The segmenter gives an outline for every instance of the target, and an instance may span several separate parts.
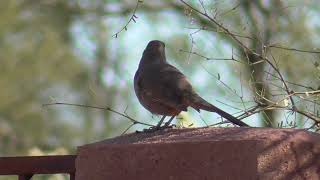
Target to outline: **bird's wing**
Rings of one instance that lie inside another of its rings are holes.
[[[190,84],[186,78],[178,69],[171,65],[167,64],[154,64],[156,65],[151,65],[144,68],[136,78],[135,83],[136,88],[140,90],[140,92],[144,90],[144,95],[148,95],[156,102],[167,105],[171,107],[176,107],[183,111],[187,110],[188,104],[186,104],[185,99],[186,93],[193,92]]]

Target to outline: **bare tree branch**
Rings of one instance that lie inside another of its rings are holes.
[[[73,106],[86,108],[90,108],[104,110],[112,112],[128,119],[134,124],[140,124],[148,126],[153,126],[153,125],[146,123],[138,121],[127,115],[123,113],[117,111],[109,107],[101,107],[89,105],[79,104],[69,103],[59,102],[55,102],[53,103],[49,103],[41,105],[43,106],[43,107],[55,105],[62,105]]]

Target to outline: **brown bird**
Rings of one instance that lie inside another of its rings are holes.
[[[184,74],[175,67],[171,65],[166,61],[165,50],[165,45],[162,41],[154,40],[149,42],[145,50],[144,51],[134,78],[134,89],[140,103],[153,114],[162,115],[163,116],[155,128],[159,130],[166,116],[171,116],[170,120],[163,127],[168,127],[175,116],[176,116],[182,111],[186,111],[189,106],[200,112],[200,109],[217,113],[234,124],[241,126],[248,126],[248,125],[231,115],[209,103],[198,95],[194,90]]]

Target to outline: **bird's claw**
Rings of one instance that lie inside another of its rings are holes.
[[[167,128],[172,128],[177,126],[174,124],[170,125],[170,123],[164,123],[166,124],[162,127]]]
[[[173,125],[170,125],[166,123],[165,124],[164,126],[153,126],[147,129],[143,129],[142,131],[135,131],[138,133],[144,132],[146,133],[150,133],[162,130],[172,128],[177,126]]]

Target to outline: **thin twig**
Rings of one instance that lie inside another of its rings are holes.
[[[133,13],[130,18],[124,26],[119,31],[112,35],[112,37],[113,37],[117,38],[120,33],[124,30],[126,31],[128,27],[128,26],[130,23],[130,22],[134,21],[132,22],[136,22],[136,20],[138,17],[136,16],[136,12],[138,8],[140,3],[143,3],[143,0],[138,0],[134,9]]]
[[[197,9],[192,6],[184,1],[185,0],[180,0],[181,2],[191,9],[203,16],[207,18],[221,29],[225,32],[245,50],[250,52],[254,52],[253,51],[243,44],[236,36],[232,34],[229,30],[219,23],[213,18],[205,12],[204,13]]]
[[[205,27],[186,27],[184,28],[191,29],[195,29],[200,30],[213,32],[227,34],[226,32],[217,30],[218,29],[213,29]],[[237,34],[233,32],[230,31],[230,33],[237,37],[245,38],[248,39],[252,40],[256,40],[256,38],[250,37],[245,35]]]
[[[232,57],[233,58],[210,58],[205,56],[193,51],[188,51],[181,49],[178,51],[185,53],[192,54],[200,57],[208,61],[212,60],[221,61],[235,61],[241,63],[242,63],[241,61],[237,60]]]
[[[42,107],[57,105],[62,105],[73,106],[87,108],[97,109],[109,111],[119,115],[128,119],[133,123],[136,124],[140,124],[148,126],[153,126],[153,125],[146,123],[138,121],[125,114],[112,109],[109,107],[101,107],[89,105],[79,104],[70,103],[60,102],[55,102],[53,103],[49,103],[41,105],[44,106]]]
[[[244,118],[251,116],[253,114],[270,110],[280,109],[290,111],[292,112],[288,116],[298,113],[317,122],[317,127],[320,124],[318,115],[303,111],[299,110],[296,106],[296,102],[294,100],[292,96],[297,95],[294,91],[289,88],[288,84],[307,88],[316,91],[309,95],[308,92],[298,92],[305,94],[308,98],[311,95],[319,95],[315,88],[305,86],[290,82],[285,80],[278,66],[277,62],[272,54],[267,48],[276,48],[306,53],[320,53],[320,51],[304,50],[273,45],[266,46],[262,44],[263,51],[262,54],[256,52],[255,50],[251,49],[242,42],[237,35],[233,33],[221,23],[217,21],[215,16],[211,16],[207,13],[205,9],[203,11],[196,8],[189,4],[184,0],[180,0],[184,5],[200,15],[205,17],[209,21],[217,28],[216,32],[221,31],[230,37],[238,46],[242,48],[245,56],[248,60],[247,64],[251,66],[255,65],[259,63],[266,63],[275,71],[277,75],[271,75],[282,82],[283,86],[284,87],[280,87],[275,84],[272,85],[279,88],[280,91],[286,91],[286,96],[278,101],[274,102],[274,101],[265,97],[265,91],[261,91],[260,94],[255,95],[255,102],[257,103],[256,107],[252,108],[248,110],[244,110],[244,114],[240,116]],[[195,52],[191,51],[189,52],[181,50],[181,51],[196,55],[207,60],[211,59]],[[249,54],[256,56],[257,61],[251,65],[249,59]],[[237,93],[227,86],[226,87],[234,93],[241,98]],[[288,106],[287,100],[291,100],[291,106]],[[267,57],[267,53],[271,55],[272,59],[271,60]],[[234,59],[224,59],[212,59],[215,60],[232,60]],[[296,124],[287,122],[291,126],[296,126]],[[220,76],[218,73],[218,77],[214,75],[220,82]],[[280,106],[279,103],[284,102],[285,106]],[[208,30],[204,26],[201,30]],[[204,8],[203,3],[200,7]],[[316,105],[314,100],[314,109]],[[272,73],[267,72],[268,75]],[[269,94],[273,97],[275,95]],[[205,69],[208,73],[212,74]],[[249,84],[250,87],[250,81]]]
[[[223,87],[224,86],[230,91],[237,96],[240,97],[236,91],[237,90],[232,89],[232,88],[222,81],[220,76],[218,73],[218,76],[215,75],[209,71],[202,65],[201,65],[204,70],[210,75],[217,79],[218,81],[222,83]]]
[[[123,135],[132,127],[136,124],[138,123],[131,123],[133,124],[129,124],[131,125],[129,126],[125,129],[126,130],[122,132],[121,135]]]
[[[234,7],[227,11],[221,14],[221,16],[223,16],[231,12],[232,11],[233,11],[239,7],[240,7],[241,3],[239,1]]]
[[[291,48],[282,46],[272,45],[270,45],[266,47],[275,48],[286,50],[300,52],[304,53],[308,53],[319,54],[320,52],[320,51],[306,50],[299,49],[295,48]]]
[[[285,89],[288,95],[292,94],[291,93],[291,90],[289,90],[288,86],[279,70],[279,68],[275,66],[267,59],[266,60],[270,66],[274,67],[273,68],[278,74],[282,82],[285,87]],[[296,107],[293,99],[292,96],[289,96],[290,100],[292,104],[293,109],[297,108]],[[275,59],[273,55],[271,54],[272,59],[275,61]]]
[[[292,82],[288,81],[284,81],[287,83],[292,85],[301,87],[312,90],[316,90],[312,87],[308,86],[306,86]],[[281,79],[273,74],[266,71],[263,71],[266,73],[271,76],[275,78],[278,78],[276,79],[281,81]]]
[[[297,110],[291,110],[294,111],[307,117],[313,120],[317,123],[320,123],[320,117],[317,117],[313,114],[305,111]]]

